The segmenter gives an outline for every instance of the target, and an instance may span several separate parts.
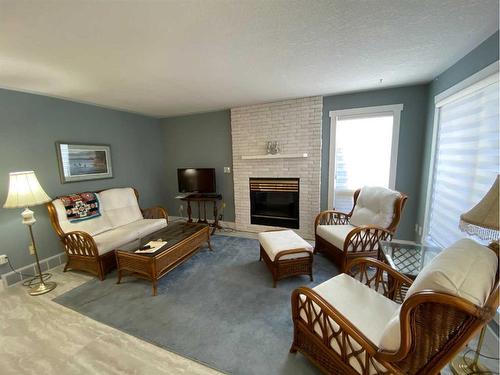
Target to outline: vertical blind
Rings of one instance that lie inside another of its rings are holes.
[[[464,90],[436,105],[438,109],[438,125],[430,201],[429,222],[425,240],[443,247],[447,247],[459,239],[467,236],[458,228],[460,215],[468,210],[481,200],[493,183],[500,169],[499,156],[499,91],[498,75],[483,80],[478,84],[474,85],[474,90]]]

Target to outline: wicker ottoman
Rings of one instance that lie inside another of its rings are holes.
[[[258,233],[258,237],[260,244],[260,260],[264,260],[272,275],[273,279],[273,287],[276,287],[276,282],[281,279],[296,275],[309,275],[312,282],[313,278],[312,272],[313,256],[313,247],[307,242],[291,230],[278,230]]]

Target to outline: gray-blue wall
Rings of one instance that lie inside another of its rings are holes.
[[[396,180],[396,189],[407,194],[408,198],[398,230],[397,237],[401,239],[414,239],[415,235],[414,229],[418,205],[420,181],[420,175],[422,167],[422,144],[424,136],[427,112],[427,105],[428,85],[418,85],[341,95],[325,96],[323,100],[322,141],[321,203],[322,210],[327,208],[327,201],[329,174],[329,158],[330,122],[329,111],[374,106],[398,104],[405,104],[401,115]],[[370,150],[366,150],[366,156],[367,168],[369,168],[370,158]]]
[[[175,198],[177,191],[177,167],[216,167],[218,189],[223,195],[227,206],[224,213],[224,220],[234,221],[234,198],[232,174],[223,174],[223,167],[232,165],[230,110],[156,120],[149,117],[41,96],[0,89],[0,204],[4,202],[8,192],[8,172],[33,169],[49,196],[55,196],[80,191],[89,191],[121,186],[134,186],[140,190],[142,206],[165,205],[171,215],[178,215],[179,202]],[[434,96],[497,60],[499,37],[498,32],[440,75],[429,84],[324,97],[321,207],[326,209],[327,201],[328,177],[329,111],[360,107],[404,103],[401,120],[396,188],[408,194],[409,198],[398,233],[398,237],[414,239],[414,222],[423,223],[429,165],[434,107]],[[113,179],[60,184],[55,147],[57,141],[111,144],[114,175]],[[0,208],[0,254],[7,254],[16,267],[34,262],[27,249],[29,241],[26,229],[20,222],[20,210]],[[63,251],[50,225],[45,207],[40,206],[33,208],[39,220],[34,228],[41,257],[45,258]],[[0,275],[10,270],[6,266],[0,266]]]
[[[425,214],[425,205],[427,197],[427,188],[431,167],[430,163],[435,106],[434,104],[435,96],[481,70],[494,62],[499,60],[499,33],[498,31],[449,68],[435,78],[429,85],[428,109],[424,142],[421,180],[419,185],[420,191],[420,196],[417,217],[419,225],[423,225]]]
[[[174,215],[179,215],[179,209],[180,201],[174,198],[178,193],[177,168],[215,168],[217,189],[226,204],[223,221],[234,221],[235,217],[234,210],[234,192],[232,168],[232,154],[230,110],[161,119],[163,130],[163,145],[166,162],[165,174],[167,178],[166,190],[167,208]],[[231,174],[224,174],[224,167],[231,167]],[[193,213],[197,214],[196,208]]]
[[[144,207],[163,203],[164,179],[160,172],[164,169],[162,134],[158,119],[42,96],[0,89],[0,254],[7,254],[17,268],[34,262],[34,257],[30,255],[27,248],[29,243],[27,228],[21,222],[21,209],[1,209],[8,192],[8,173],[13,171],[34,170],[42,186],[49,196],[53,197],[69,193],[99,190],[114,187],[134,186],[140,191],[140,203]],[[55,141],[110,144],[111,148],[114,178],[109,179],[61,184],[59,176],[55,145]],[[63,251],[61,246],[50,224],[46,206],[37,206],[32,208],[38,220],[33,229],[41,258],[46,258]],[[10,271],[7,265],[1,265],[0,274]]]

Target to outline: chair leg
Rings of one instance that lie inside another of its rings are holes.
[[[98,266],[98,277],[100,281],[103,281],[105,279],[105,275],[104,268],[102,262],[103,261],[99,261]]]
[[[289,352],[293,354],[297,353],[297,349],[295,345],[295,343],[292,343],[291,347],[289,351]]]
[[[66,262],[68,263],[66,263],[64,268],[63,271],[63,272],[67,272],[67,271],[69,267],[69,261]]]

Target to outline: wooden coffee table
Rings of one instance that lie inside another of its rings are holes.
[[[117,284],[120,284],[122,277],[126,274],[146,279],[151,281],[153,286],[153,296],[157,296],[157,286],[158,280],[170,271],[193,255],[206,243],[209,249],[213,250],[210,243],[210,229],[208,225],[182,222],[174,222],[166,227],[150,235],[141,239],[141,246],[152,240],[156,240],[160,239],[168,242],[165,246],[156,252],[151,254],[144,253],[138,254],[133,251],[138,249],[130,250],[121,250],[119,249],[115,251],[118,271],[118,279]]]

